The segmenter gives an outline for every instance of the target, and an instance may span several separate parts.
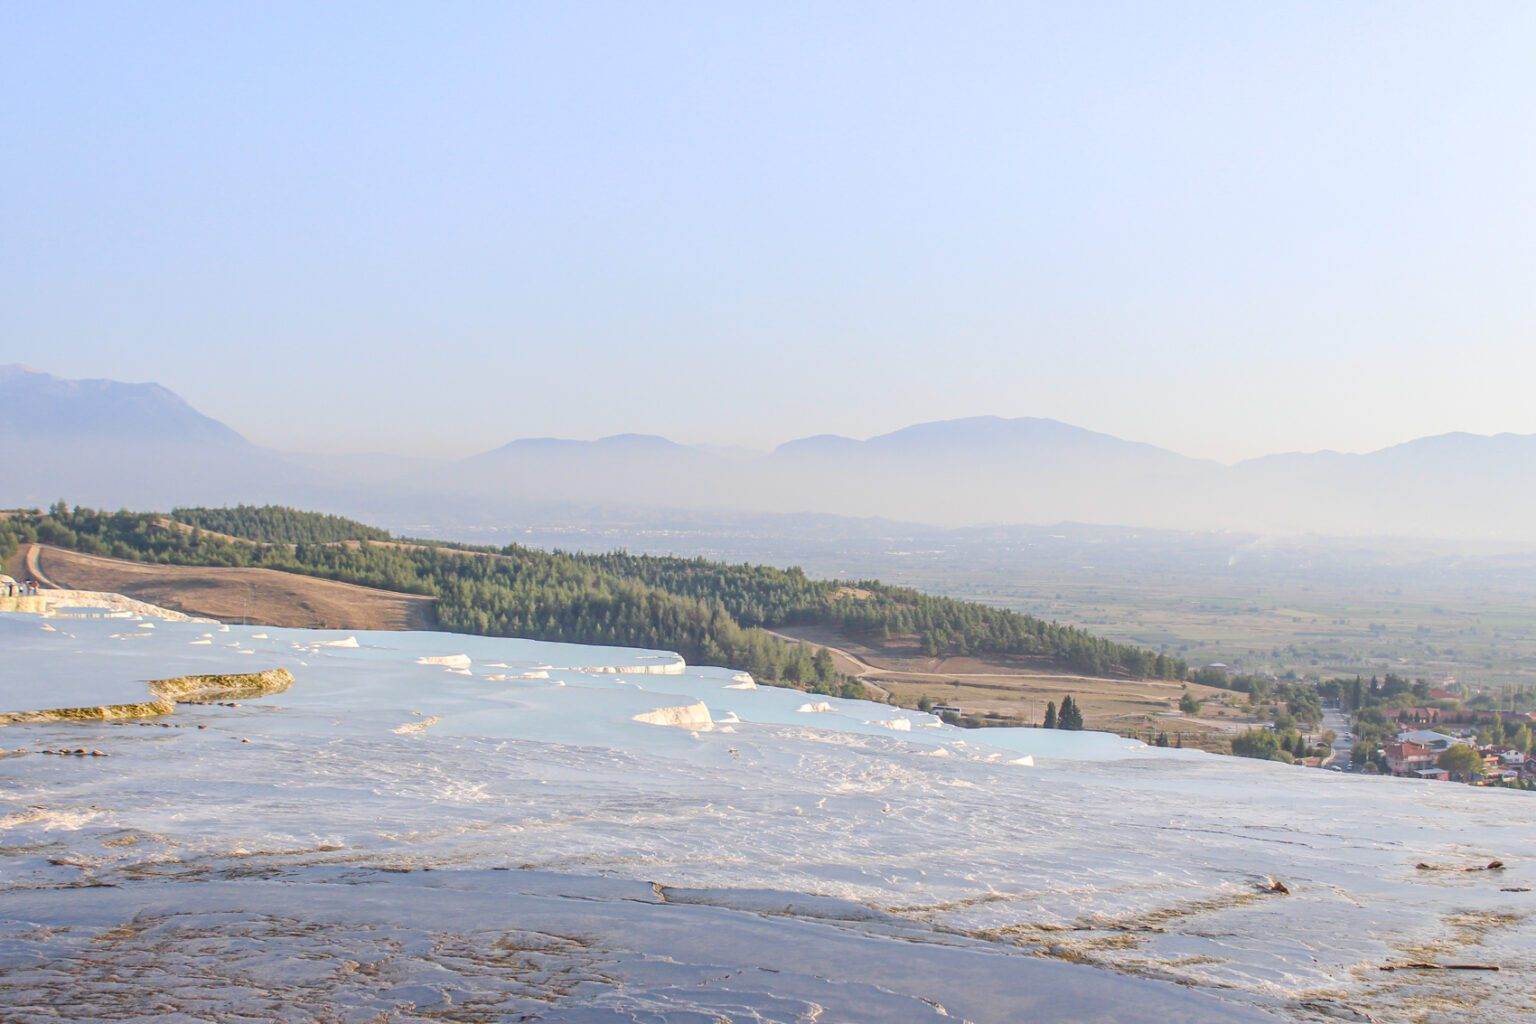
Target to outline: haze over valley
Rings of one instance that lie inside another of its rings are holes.
[[[637,433],[595,439],[525,438],[453,461],[388,455],[314,456],[263,449],[161,386],[101,380],[71,381],[16,365],[0,368],[0,453],[29,471],[0,481],[0,503],[41,506],[63,495],[86,504],[148,508],[236,501],[294,503],[376,518],[488,528],[524,517],[531,506],[557,504],[726,512],[819,513],[944,525],[1085,523],[1167,529],[1378,536],[1536,543],[1536,435],[1451,434],[1417,439],[1374,452],[1281,454],[1225,465],[1048,419],[983,417],[919,424],[864,440],[824,435],[788,440],[766,453],[723,450]]]

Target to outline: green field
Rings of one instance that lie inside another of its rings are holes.
[[[1305,677],[1394,672],[1438,681],[1450,676],[1477,685],[1536,685],[1536,603],[1506,594],[1447,593],[1416,595],[1324,586],[1263,589],[1227,585],[1208,579],[1198,589],[1147,578],[1116,584],[1074,579],[1047,579],[1007,584],[945,577],[928,580],[924,585],[1087,627],[1104,636],[1171,651],[1197,666],[1220,662],[1242,671],[1294,672]]]

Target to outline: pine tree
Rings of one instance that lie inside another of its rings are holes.
[[[1047,729],[1054,729],[1058,728],[1058,718],[1057,709],[1054,701],[1048,702],[1043,727]]]

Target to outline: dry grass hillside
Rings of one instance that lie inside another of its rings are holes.
[[[1220,752],[1230,751],[1230,735],[1252,724],[1244,694],[1179,681],[1099,678],[1043,670],[1020,659],[981,657],[927,657],[911,638],[894,638],[879,646],[823,628],[797,627],[775,630],[781,636],[830,649],[838,669],[891,696],[899,705],[914,706],[925,696],[938,704],[958,707],[968,716],[999,719],[1011,724],[1037,724],[1043,720],[1047,701],[1059,704],[1069,693],[1081,707],[1088,728],[1141,737],[1163,732],[1187,745]],[[1179,700],[1187,691],[1205,704],[1197,716],[1179,712]]]
[[[125,561],[39,545],[35,562],[45,580],[57,587],[114,592],[182,612],[233,622],[244,621],[286,627],[413,630],[434,628],[433,599],[265,569],[166,566]]]

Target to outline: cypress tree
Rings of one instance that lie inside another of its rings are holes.
[[[1052,700],[1047,706],[1043,727],[1047,729],[1054,729],[1058,728],[1058,717],[1055,703]]]

